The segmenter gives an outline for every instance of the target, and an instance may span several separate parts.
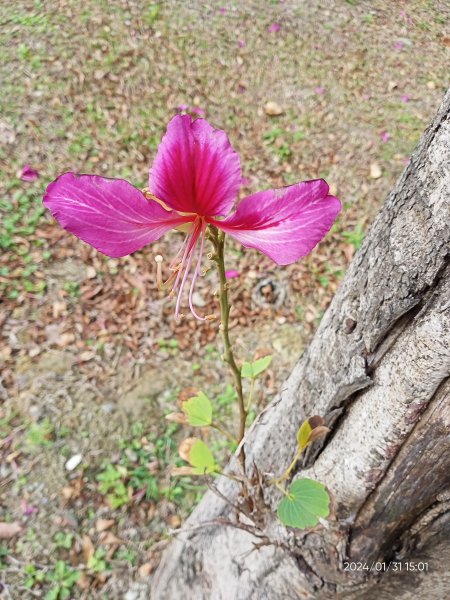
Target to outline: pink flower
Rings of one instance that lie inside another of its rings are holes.
[[[316,94],[321,95],[325,93],[325,88],[321,86],[317,86],[319,87],[316,87],[314,91],[315,91]]]
[[[268,30],[269,33],[276,33],[280,31],[281,27],[278,23],[274,23],[270,25],[267,30]]]
[[[63,227],[111,258],[128,255],[157,240],[170,229],[181,228],[186,234],[183,244],[170,265],[171,275],[165,285],[172,284],[172,294],[178,293],[175,315],[178,320],[182,293],[186,285],[199,244],[199,249],[190,284],[189,303],[192,312],[197,319],[205,320],[196,314],[192,301],[193,289],[200,273],[207,226],[215,226],[233,237],[245,246],[258,249],[280,265],[290,264],[309,253],[328,232],[341,208],[340,200],[328,194],[329,188],[324,180],[307,181],[279,189],[271,189],[253,194],[243,199],[232,213],[241,182],[240,158],[232,147],[225,132],[214,128],[204,119],[192,120],[190,115],[176,115],[170,122],[157,152],[149,177],[149,190],[141,191],[125,180],[104,178],[96,175],[65,173],[49,185],[44,196],[44,204]],[[158,256],[158,271],[160,280],[162,258]]]
[[[225,12],[227,12],[225,7],[221,7],[220,9],[219,7],[219,12],[223,15],[227,13]]]
[[[383,131],[380,133],[380,137],[383,142],[387,142],[390,138],[390,135],[387,131]]]
[[[403,49],[404,45],[404,43],[403,42],[399,40],[400,41],[395,42],[394,46],[396,50],[401,51]]]
[[[227,270],[225,273],[226,278],[229,279],[235,278],[239,277],[239,272],[236,270]]]
[[[238,47],[240,48],[244,48],[245,46],[246,45],[244,40],[238,40]]]
[[[408,95],[402,95],[401,100],[405,103],[409,102],[410,98]]]
[[[20,180],[28,182],[32,182],[36,180],[40,177],[39,172],[31,167],[30,165],[26,164],[25,164],[22,169],[20,176]]]

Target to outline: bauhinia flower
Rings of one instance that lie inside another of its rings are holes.
[[[105,178],[95,175],[64,173],[48,186],[44,198],[44,204],[63,227],[107,256],[120,257],[128,255],[157,240],[167,231],[178,228],[186,232],[183,244],[170,265],[171,275],[166,283],[172,285],[171,294],[178,294],[174,316],[179,319],[182,293],[187,283],[198,245],[199,250],[189,289],[189,303],[191,311],[197,319],[204,320],[194,309],[192,299],[194,287],[200,273],[207,227],[213,226],[225,232],[245,246],[259,250],[281,265],[293,263],[310,252],[330,229],[341,207],[339,200],[329,194],[329,188],[325,180],[306,181],[279,189],[271,189],[253,194],[240,201],[232,212],[242,180],[239,155],[233,149],[225,132],[214,128],[204,119],[192,120],[190,115],[177,115],[170,122],[160,145],[149,176],[149,189],[139,190],[126,180]],[[162,266],[159,261],[158,268],[160,278]]]

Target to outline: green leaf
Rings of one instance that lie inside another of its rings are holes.
[[[297,439],[299,448],[303,451],[306,447],[308,445],[310,436],[312,429],[308,419],[303,422],[298,431],[297,435]]]
[[[271,362],[273,356],[269,355],[256,360],[252,363],[244,362],[241,368],[241,376],[245,378],[256,378],[260,374],[267,369]]]
[[[314,480],[304,478],[296,481],[291,485],[288,491],[288,496],[285,496],[279,505],[277,511],[278,516],[280,520],[284,525],[301,529],[313,527],[319,522],[319,517],[326,518],[329,514],[329,509],[330,499],[327,491],[324,485]]]
[[[197,395],[183,402],[182,407],[183,410],[187,416],[189,424],[193,426],[198,426],[202,427],[211,425],[212,421],[212,405],[210,400],[203,392],[199,392]]]
[[[193,444],[189,452],[189,462],[193,468],[193,474],[201,475],[214,472],[217,468],[212,452],[202,440],[198,439]]]
[[[47,593],[45,597],[45,600],[57,600],[59,596],[60,591],[60,587],[58,586],[54,588],[53,588],[48,592]]]

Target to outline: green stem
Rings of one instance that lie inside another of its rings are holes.
[[[251,405],[252,401],[252,397],[254,390],[255,383],[255,379],[256,378],[252,377],[250,387],[249,393],[247,401],[246,409],[247,413],[249,412]]]
[[[215,254],[212,258],[217,264],[219,275],[220,284],[219,291],[219,297],[221,316],[220,330],[221,330],[224,347],[223,360],[228,364],[233,376],[238,399],[239,411],[240,418],[237,439],[239,444],[244,437],[247,414],[243,392],[241,373],[240,368],[237,366],[229,336],[229,322],[230,306],[228,296],[228,286],[225,271],[224,255],[225,233],[211,227],[209,232],[215,248]],[[238,456],[245,473],[245,453],[242,445]]]
[[[293,460],[285,472],[280,477],[270,480],[269,483],[274,485],[279,488],[278,484],[286,480],[289,476],[291,472],[294,468],[299,459],[302,452],[302,449],[299,448]]]
[[[212,424],[211,422],[211,427],[215,429],[224,435],[227,439],[235,444],[239,443],[237,439],[222,425],[220,423],[214,422]]]
[[[273,483],[285,496],[289,497],[289,493],[275,481],[273,481]]]

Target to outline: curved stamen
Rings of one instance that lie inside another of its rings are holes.
[[[202,223],[202,226],[200,234],[200,238],[201,238],[199,254],[196,267],[191,283],[189,293],[189,303],[190,309],[194,317],[198,320],[203,321],[207,320],[207,317],[203,317],[199,316],[194,308],[192,300],[195,284],[199,274],[200,273],[201,263],[203,255],[205,237],[206,224]]]
[[[189,245],[188,241],[189,241],[193,234],[191,234],[186,236],[181,249],[185,248],[184,249],[183,257],[180,263],[177,268],[177,274],[176,279],[169,296],[174,296],[177,291],[179,282],[186,260],[189,250]]]
[[[182,269],[186,258],[186,254],[188,254],[187,264],[183,276],[178,294],[175,311],[175,318],[177,321],[180,319],[179,310],[181,299],[182,293],[188,277],[194,253],[195,247],[202,229],[202,223],[196,226],[194,231],[191,235],[191,241],[187,244],[179,274]],[[177,280],[179,279],[177,276]],[[175,291],[175,285],[174,288]]]
[[[190,237],[189,233],[188,235],[186,235],[181,246],[176,255],[171,262],[169,266],[169,270],[174,270],[172,271],[178,270],[179,266],[181,263],[178,262],[179,257],[181,256]]]

